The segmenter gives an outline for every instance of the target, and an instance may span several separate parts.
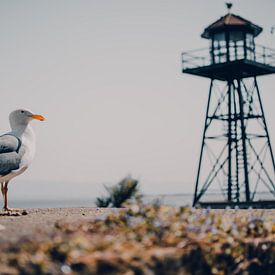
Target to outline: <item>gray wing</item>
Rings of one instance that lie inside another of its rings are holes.
[[[18,153],[21,143],[20,139],[12,135],[7,134],[7,135],[0,136],[0,175],[5,175],[9,174],[12,170],[15,170],[19,168],[21,157]]]

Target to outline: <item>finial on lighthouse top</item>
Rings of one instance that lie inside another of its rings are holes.
[[[204,29],[204,31],[201,36],[204,38],[209,39],[213,39],[215,35],[219,33],[232,32],[237,32],[250,33],[255,37],[259,35],[262,31],[262,28],[247,20],[241,17],[230,12],[233,4],[231,2],[227,2],[225,3],[228,9],[228,13],[217,20]]]
[[[226,6],[228,10],[228,13],[230,13],[230,11],[233,5],[231,2],[226,2]]]

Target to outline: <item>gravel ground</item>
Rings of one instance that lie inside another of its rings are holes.
[[[47,209],[27,209],[23,211],[24,215],[14,216],[9,216],[3,215],[4,213],[0,211],[0,245],[7,244],[11,242],[16,242],[20,238],[24,237],[28,238],[32,238],[33,236],[41,238],[48,238],[54,226],[57,221],[64,221],[73,222],[87,220],[92,220],[96,217],[105,214],[115,210],[104,208],[49,208]]]
[[[116,210],[108,208],[50,208],[46,209],[26,209],[25,215],[15,216],[2,216],[3,212],[0,211],[0,245],[8,245],[9,243],[18,241],[18,239],[23,237],[40,239],[49,238],[56,222],[59,221],[74,222],[86,220],[92,220],[99,215],[103,215]],[[244,210],[229,210],[212,210],[218,213],[222,212],[230,218],[236,215],[255,215],[275,222],[275,209],[269,210],[256,209]]]

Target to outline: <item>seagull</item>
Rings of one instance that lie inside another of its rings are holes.
[[[45,119],[42,115],[34,114],[30,110],[24,109],[18,109],[10,113],[9,118],[10,123],[11,131],[1,136],[0,137],[0,176],[1,190],[3,197],[4,201],[4,205],[3,207],[4,211],[13,211],[8,208],[8,185],[11,179],[21,174],[28,168],[32,161],[35,153],[35,135],[30,123],[33,119],[34,120],[44,121]]]

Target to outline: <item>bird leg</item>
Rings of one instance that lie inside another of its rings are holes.
[[[3,198],[4,200],[4,182],[1,182],[1,190]]]
[[[1,185],[1,189],[4,200],[4,204],[3,209],[4,211],[9,213],[13,212],[18,213],[16,212],[20,212],[20,209],[14,209],[8,208],[8,185],[9,181],[5,181],[7,182],[2,182]]]
[[[4,198],[4,205],[3,209],[6,211],[7,211],[11,210],[8,207],[8,185],[9,181],[2,183],[1,188],[2,193]]]

